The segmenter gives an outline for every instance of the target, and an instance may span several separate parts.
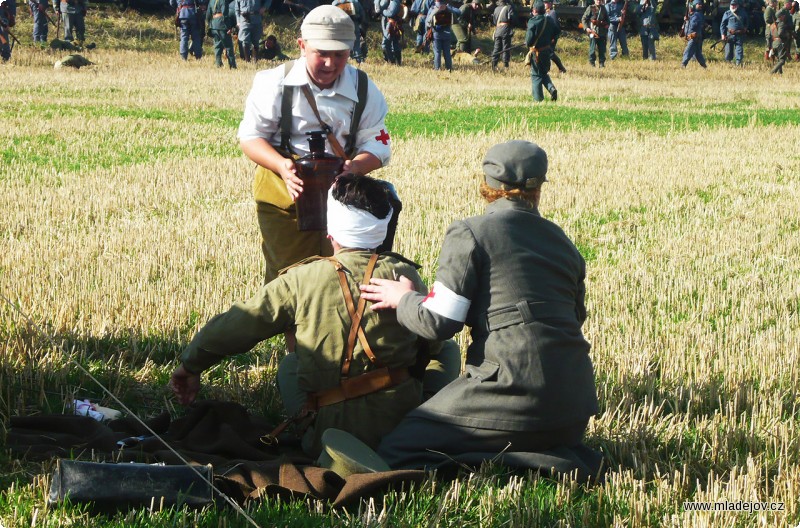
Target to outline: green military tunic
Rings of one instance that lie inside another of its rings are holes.
[[[543,101],[543,86],[554,96],[556,89],[548,73],[551,66],[551,57],[553,53],[552,43],[556,41],[560,35],[561,31],[559,26],[553,23],[552,18],[541,14],[535,14],[528,20],[526,35],[526,44],[532,53],[531,64],[532,96],[535,101]]]
[[[236,64],[231,31],[236,25],[235,13],[231,11],[228,0],[210,0],[206,14],[206,23],[210,35],[214,40],[215,62],[218,68],[223,65],[222,61],[223,51],[227,52],[227,60],[230,68],[236,68]]]
[[[259,342],[291,329],[295,330],[299,388],[309,393],[330,389],[338,386],[351,320],[342,293],[337,272],[329,260],[317,259],[292,268],[261,288],[257,294],[247,302],[234,304],[228,311],[213,318],[199,331],[180,357],[189,372],[200,372],[229,356],[246,352]],[[347,431],[372,447],[399,422],[402,417],[421,402],[421,382],[412,378],[392,388],[321,408],[315,422],[309,455],[318,456],[320,449],[320,438],[325,429],[333,427]],[[395,313],[390,311],[372,312],[367,305],[362,322],[367,341],[381,364],[390,368],[409,367],[415,363],[421,339],[398,324]],[[392,253],[379,255],[372,277],[390,279],[401,275],[411,279],[418,291],[427,291],[413,264]],[[344,250],[335,255],[347,272],[348,284],[356,304],[360,295],[358,285],[362,281],[371,253],[366,250]],[[350,378],[376,369],[357,340],[350,369]]]
[[[793,35],[793,27],[794,27],[792,15],[788,9],[784,8],[776,13],[776,20],[772,34],[772,47],[777,61],[771,72],[773,74],[778,73],[783,74],[783,66],[790,58],[790,52]]]

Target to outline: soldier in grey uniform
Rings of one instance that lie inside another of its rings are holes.
[[[624,0],[613,0],[606,5],[609,19],[608,36],[608,44],[609,58],[614,61],[618,54],[617,43],[618,41],[621,48],[621,54],[628,57],[629,53],[627,42],[627,36],[624,26],[621,22],[624,16],[627,16],[625,4]]]
[[[790,60],[790,48],[794,38],[794,26],[791,13],[792,1],[786,0],[784,8],[777,12],[776,17],[776,26],[773,32],[772,47],[777,61],[770,74],[782,74],[784,64]]]
[[[509,67],[513,34],[513,22],[516,16],[513,6],[505,0],[499,0],[492,15],[492,20],[496,27],[493,34],[494,44],[492,54],[492,69],[495,70],[501,57],[505,68]]]
[[[190,53],[197,59],[201,59],[203,51],[202,48],[203,30],[201,26],[202,17],[208,4],[204,0],[170,0],[170,5],[176,9],[176,18],[180,28],[180,36],[179,53],[183,60],[187,60]],[[191,48],[188,42],[191,40]]]
[[[473,53],[472,36],[476,31],[481,8],[479,0],[470,0],[464,2],[459,9],[460,15],[458,19],[458,23],[452,26],[453,31],[457,41],[457,47],[460,52]]]
[[[61,0],[63,1],[54,0],[53,8],[61,16],[64,27],[64,40],[70,42],[74,41],[78,46],[82,46],[85,39],[85,18],[87,7],[87,0]]]
[[[338,7],[347,13],[350,17],[354,24],[355,30],[355,41],[350,55],[359,65],[365,60],[365,54],[361,44],[365,44],[365,38],[367,34],[368,24],[368,18],[366,13],[359,0],[333,0],[332,5]]]
[[[778,7],[778,0],[769,0],[763,14],[765,25],[765,41],[766,47],[765,56],[765,60],[769,59],[769,52],[771,48],[771,27],[776,21],[776,14]]]
[[[659,40],[659,29],[656,10],[654,4],[657,4],[657,0],[641,0],[641,5],[637,15],[639,18],[639,31],[642,44],[642,58],[656,61],[656,56],[655,41]]]
[[[32,34],[34,43],[40,43],[45,44],[48,40],[48,32],[49,28],[48,23],[48,17],[46,13],[48,2],[47,0],[29,0],[28,2],[33,21],[33,27]]]
[[[209,35],[214,39],[215,63],[217,67],[223,67],[222,57],[224,51],[227,56],[227,60],[229,68],[233,69],[237,68],[231,33],[236,25],[236,21],[234,13],[230,10],[231,6],[226,0],[210,0],[209,7],[206,13],[206,23]]]
[[[362,297],[377,302],[372,310],[395,309],[400,324],[426,339],[446,339],[469,325],[472,339],[466,354],[466,372],[412,412],[381,443],[377,452],[393,468],[435,467],[451,460],[475,462],[497,456],[530,454],[532,460],[543,451],[577,452],[583,448],[582,439],[590,417],[599,411],[589,346],[580,329],[587,316],[584,301],[585,262],[576,247],[557,225],[541,217],[538,211],[542,183],[546,181],[547,155],[538,145],[525,141],[509,141],[490,148],[483,162],[485,181],[480,190],[489,203],[484,215],[455,222],[448,228],[440,255],[436,280],[428,296],[412,291],[411,282],[375,279],[362,288]],[[548,470],[551,462],[542,462]]]
[[[599,67],[603,68],[605,64],[607,39],[610,24],[608,13],[605,6],[605,0],[595,0],[594,4],[587,7],[582,18],[582,22],[585,32],[590,36],[589,53],[589,62],[591,66],[595,67],[597,58],[599,61]]]
[[[560,21],[558,19],[557,13],[553,6],[552,0],[544,0],[544,5],[546,10],[546,14],[550,19],[551,23],[558,28],[559,36],[561,31]],[[556,51],[556,47],[558,39],[557,35],[551,46],[551,60],[557,67],[561,73],[566,73],[566,69]]]
[[[15,0],[2,0],[0,3],[0,57],[4,63],[10,60],[12,49],[9,30],[10,27],[14,27],[16,14],[16,4]]]
[[[261,40],[263,33],[263,16],[269,5],[269,0],[236,0],[236,17],[239,29],[238,38],[242,55],[242,59],[246,61],[257,60],[255,52],[259,49]]]

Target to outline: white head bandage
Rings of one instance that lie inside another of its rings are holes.
[[[385,219],[379,219],[367,211],[343,204],[333,197],[331,188],[328,192],[327,207],[327,224],[328,234],[341,246],[347,248],[362,248],[371,249],[375,248],[383,242],[386,236],[389,222],[392,216],[393,211],[391,207]]]

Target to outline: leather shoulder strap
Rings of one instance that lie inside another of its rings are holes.
[[[350,159],[355,153],[353,152],[361,118],[366,105],[368,93],[368,78],[367,73],[361,70],[357,70],[358,75],[357,80],[357,100],[353,115],[351,120],[351,124],[348,137],[345,146],[345,152]]]
[[[291,146],[292,107],[292,101],[294,86],[284,84],[282,92],[281,111],[281,116],[279,120],[279,128],[281,132],[281,146],[286,152],[293,153]],[[296,61],[290,61],[284,64],[284,79],[289,74]]]
[[[352,361],[356,338],[359,340],[365,353],[373,364],[380,365],[370,346],[363,331],[361,324],[366,303],[364,298],[360,297],[356,308],[353,300],[343,267],[340,262],[333,257],[329,258],[336,269],[339,279],[340,285],[348,311],[351,317],[351,325],[341,371],[341,375],[346,378],[349,374],[350,365]],[[362,284],[368,284],[372,276],[378,255],[374,252],[370,258],[369,262],[366,269]]]
[[[342,159],[348,159],[344,150],[336,138],[331,127],[323,121],[318,110],[313,93],[308,85],[304,85],[301,89],[305,97],[313,111],[318,121],[321,128],[326,134],[329,143],[335,154]]]

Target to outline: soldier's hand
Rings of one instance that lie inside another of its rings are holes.
[[[346,174],[350,173],[358,175],[363,175],[366,173],[359,167],[358,161],[354,160],[345,160],[343,166],[341,174]]]
[[[296,168],[293,160],[289,158],[285,158],[281,164],[279,176],[283,179],[292,200],[295,201],[299,197],[303,190],[303,181],[296,175]]]
[[[415,291],[413,282],[404,276],[400,276],[398,281],[393,280],[374,278],[370,279],[369,285],[360,285],[361,297],[366,300],[376,302],[369,309],[376,311],[387,309],[396,309],[402,297],[409,292]]]
[[[177,399],[182,405],[189,405],[195,400],[200,388],[200,375],[188,372],[182,364],[172,374],[169,385]]]

